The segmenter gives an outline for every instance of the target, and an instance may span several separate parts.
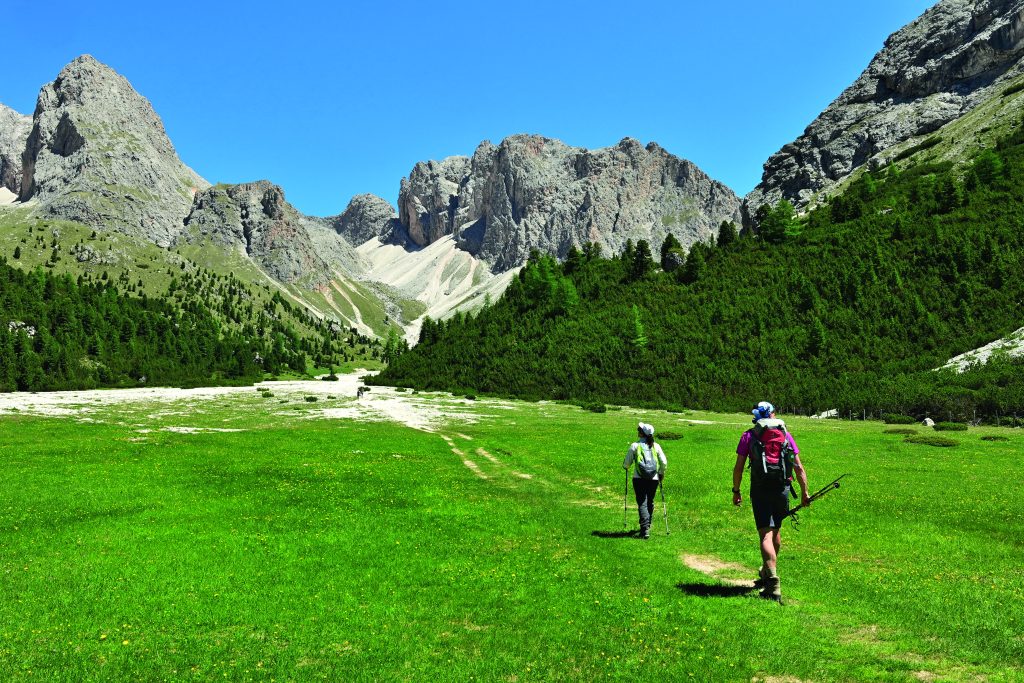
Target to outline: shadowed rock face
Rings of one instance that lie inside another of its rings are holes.
[[[192,210],[185,220],[185,230],[177,242],[198,242],[209,239],[216,243],[237,249],[247,255],[271,276],[283,282],[294,283],[300,281],[309,286],[323,286],[330,281],[329,253],[323,253],[315,245],[309,233],[313,230],[324,230],[285,201],[284,193],[280,187],[265,180],[234,185],[217,185],[197,194]],[[341,238],[334,234],[335,249],[351,251],[351,247]]]
[[[22,115],[0,103],[0,187],[5,187],[16,195],[20,194],[23,170],[22,165],[22,157],[32,125],[32,117]]]
[[[360,245],[375,237],[386,243],[394,240],[404,241],[405,234],[394,208],[384,199],[372,194],[362,194],[353,197],[345,211],[339,216],[328,219],[336,231],[354,245]]]
[[[471,158],[455,157],[417,164],[400,186],[399,220],[413,243],[422,247],[452,233],[460,247],[490,263],[494,270],[504,270],[524,264],[532,248],[564,257],[571,248],[597,242],[607,254],[621,252],[628,240],[647,240],[656,251],[670,231],[685,246],[714,237],[722,221],[739,220],[739,199],[728,187],[709,178],[692,163],[671,155],[654,143],[645,146],[629,138],[612,147],[593,151],[569,146],[557,140],[530,135],[509,136],[497,146],[483,142]]]
[[[960,117],[998,91],[1008,81],[1024,73],[1021,62],[1024,52],[1024,0],[942,0],[913,22],[890,36],[863,74],[812,123],[798,139],[784,146],[766,162],[761,183],[744,199],[744,220],[749,225],[758,206],[786,198],[799,208],[805,206],[815,194],[831,187],[862,165],[886,161],[886,150],[913,137],[929,134]]]
[[[22,200],[37,199],[41,215],[77,221],[102,229],[111,229],[146,238],[166,247],[181,231],[184,217],[190,212],[193,194],[209,185],[179,160],[160,120],[147,100],[140,96],[123,77],[88,55],[76,59],[62,70],[55,81],[41,88],[23,157],[23,181],[19,192]]]

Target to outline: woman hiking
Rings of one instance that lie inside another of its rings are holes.
[[[637,441],[631,444],[623,462],[623,469],[628,470],[634,466],[633,485],[639,515],[640,535],[644,540],[649,538],[655,498],[659,486],[663,482],[667,465],[667,459],[660,445],[654,442],[654,429],[652,425],[640,422],[637,429]]]
[[[732,490],[734,505],[739,506],[743,500],[740,488],[745,464],[749,459],[751,472],[750,497],[755,523],[759,537],[762,560],[758,582],[761,588],[761,597],[781,603],[780,581],[777,572],[777,560],[781,545],[781,524],[789,510],[789,503],[794,475],[800,486],[802,505],[809,505],[807,476],[799,457],[799,448],[782,420],[777,419],[774,405],[763,400],[752,410],[754,426],[743,433],[736,450]]]

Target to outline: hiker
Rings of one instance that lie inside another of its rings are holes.
[[[659,485],[663,482],[667,465],[667,459],[660,445],[654,442],[654,429],[652,425],[640,422],[637,429],[637,441],[631,444],[623,462],[623,469],[628,470],[635,465],[632,481],[639,514],[640,534],[643,539],[649,539],[655,498]]]
[[[787,430],[783,421],[776,418],[775,407],[763,400],[752,410],[754,426],[743,434],[736,449],[737,457],[733,472],[733,504],[738,507],[742,501],[740,489],[745,463],[749,460],[751,472],[750,496],[756,528],[759,533],[762,561],[757,584],[761,589],[761,597],[781,602],[780,581],[777,572],[777,560],[781,544],[781,522],[788,511],[794,473],[800,485],[802,505],[809,505],[807,476],[799,457],[799,450],[791,433]]]

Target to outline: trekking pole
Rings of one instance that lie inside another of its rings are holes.
[[[663,513],[666,531],[666,535],[670,535],[667,513],[667,504],[665,496],[664,485],[663,480],[659,480],[659,487],[661,490],[661,494],[663,506]]]
[[[625,472],[624,506],[623,511],[623,529],[626,530],[627,528],[627,507],[629,480],[629,472],[628,468]]]
[[[829,492],[840,487],[840,480],[848,474],[843,474],[821,489],[808,497],[808,503],[812,502],[822,497]],[[802,503],[783,514],[782,519],[792,517],[794,529],[799,529],[799,519],[797,513],[806,506]]]

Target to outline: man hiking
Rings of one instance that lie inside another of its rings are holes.
[[[777,560],[781,544],[781,522],[788,511],[794,473],[800,485],[802,505],[809,505],[807,476],[799,457],[799,450],[791,433],[787,430],[784,421],[775,418],[775,407],[763,400],[752,410],[754,426],[743,434],[736,449],[737,456],[733,474],[733,504],[739,506],[743,500],[740,490],[745,463],[749,460],[751,473],[750,496],[755,522],[759,536],[762,559],[758,582],[761,588],[760,596],[781,603],[780,581],[777,572]]]
[[[659,486],[663,480],[667,466],[667,459],[660,445],[654,442],[654,429],[652,425],[640,422],[637,429],[637,441],[631,444],[623,462],[623,469],[628,470],[635,465],[632,481],[639,514],[640,534],[643,539],[649,539],[655,498]]]

